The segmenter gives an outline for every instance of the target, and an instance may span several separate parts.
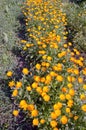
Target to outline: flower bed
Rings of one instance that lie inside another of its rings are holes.
[[[61,7],[61,0],[53,0],[55,1],[50,0],[46,1],[47,0],[35,0],[37,1],[32,0],[28,0],[24,3],[24,7],[22,9],[25,16],[26,25],[28,40],[21,40],[21,45],[18,46],[22,50],[21,53],[22,56],[26,62],[22,70],[22,78],[16,82],[13,71],[8,71],[7,74],[9,81],[8,85],[12,90],[12,97],[14,98],[17,109],[13,110],[13,115],[18,117],[21,110],[26,113],[27,116],[23,118],[30,117],[33,126],[37,126],[39,130],[59,130],[80,129],[80,130],[85,128],[85,121],[84,121],[86,109],[86,97],[85,93],[86,89],[86,85],[84,79],[86,74],[86,70],[85,66],[84,59],[80,54],[78,50],[72,47],[72,43],[70,42],[67,43],[67,36],[66,36],[68,32],[66,30],[65,25],[67,25],[66,14],[62,12]]]

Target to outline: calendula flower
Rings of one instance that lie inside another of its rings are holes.
[[[28,75],[29,71],[28,68],[23,68],[22,72],[24,75]]]
[[[44,101],[48,102],[50,100],[50,96],[46,94],[46,95],[43,96]]]
[[[12,97],[16,97],[18,95],[18,91],[19,90],[15,89],[12,94]]]
[[[31,111],[31,116],[34,117],[38,116],[38,110],[35,109]]]
[[[55,112],[51,112],[51,117],[52,119],[56,119],[57,117],[57,116]]]
[[[38,118],[34,118],[33,120],[33,124],[34,126],[38,126],[39,122]]]
[[[32,111],[34,110],[34,105],[33,104],[29,104],[27,107],[27,110]]]
[[[18,81],[15,86],[17,87],[15,88],[21,88],[22,86],[22,82],[20,81]]]
[[[61,117],[61,123],[63,124],[67,124],[68,123],[68,119],[65,115]]]
[[[53,128],[57,126],[57,122],[54,120],[53,119],[50,123],[51,127]]]
[[[15,86],[15,82],[13,80],[9,82],[8,86],[11,87]]]
[[[13,114],[14,116],[18,116],[19,112],[18,110],[13,110]]]
[[[42,124],[46,123],[45,122],[45,119],[41,119],[40,122]]]
[[[85,113],[86,111],[86,104],[84,104],[81,108]]]
[[[13,73],[12,71],[8,71],[6,75],[9,77],[10,77],[14,74]]]
[[[41,69],[41,65],[40,64],[36,64],[36,66],[35,66],[37,70],[40,70]]]

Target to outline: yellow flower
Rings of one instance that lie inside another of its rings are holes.
[[[7,74],[8,77],[10,77],[14,74],[13,73],[12,71],[8,71]]]
[[[34,109],[33,111],[32,109],[31,116],[34,117],[38,116],[38,110]]]
[[[86,111],[86,104],[84,104],[81,108],[85,113]]]
[[[66,99],[69,100],[72,98],[70,94],[66,94]]]
[[[80,95],[80,99],[83,100],[85,100],[86,98],[85,94],[84,93]]]
[[[83,83],[83,78],[79,77],[78,80],[79,83]]]
[[[59,98],[61,99],[59,100],[65,100],[65,95],[64,94],[60,94]]]
[[[61,110],[57,109],[56,111],[55,109],[55,113],[57,117],[61,115]]]
[[[8,85],[10,87],[11,87],[15,86],[15,82],[14,81],[10,81]]]
[[[44,124],[45,122],[44,118],[43,120],[42,118],[40,121],[41,124]]]
[[[16,88],[20,88],[22,86],[22,82],[18,81],[16,84]]]
[[[74,120],[77,120],[79,117],[78,116],[74,116]]]
[[[66,113],[70,113],[70,108],[66,108]]]
[[[53,130],[59,130],[59,129],[55,127]]]
[[[56,119],[57,117],[57,116],[55,112],[51,112],[51,117],[52,119]]]
[[[53,119],[50,123],[51,127],[53,128],[57,126],[57,122],[54,120]]]
[[[73,100],[69,100],[67,103],[68,107],[70,107],[70,109],[73,105]]]
[[[86,84],[84,84],[83,86],[83,90],[84,88],[86,91]]]
[[[70,95],[73,96],[75,95],[75,90],[74,89],[70,89],[69,92]]]
[[[34,105],[33,104],[29,104],[27,107],[27,108],[29,111],[33,111],[34,109]]]
[[[16,97],[18,95],[18,91],[19,90],[15,89],[12,94],[12,97]]]
[[[70,88],[74,85],[72,83],[68,83],[67,87],[68,85],[68,88]]]
[[[46,94],[46,95],[43,96],[44,101],[48,102],[50,100],[50,96]]]
[[[25,100],[21,100],[19,106],[19,107],[24,109],[25,111],[27,109],[28,105]]]
[[[63,77],[60,75],[59,75],[55,78],[60,82],[62,82],[63,81]]]
[[[39,122],[37,118],[34,118],[33,120],[33,124],[34,126],[38,126]]]
[[[40,70],[41,69],[41,65],[40,64],[36,64],[35,68],[36,66],[36,69]]]
[[[68,119],[65,115],[61,117],[61,123],[63,124],[67,124],[68,120]]]
[[[49,91],[49,87],[48,86],[44,86],[43,88],[43,92],[48,92]]]
[[[37,88],[38,87],[38,83],[37,82],[33,82],[32,84],[32,88]]]
[[[33,89],[29,86],[26,87],[27,91],[31,91]]]
[[[13,110],[13,114],[14,116],[18,116],[19,112],[18,110]]]
[[[34,80],[37,82],[40,82],[40,76],[34,76]]]
[[[27,68],[23,68],[22,72],[24,75],[28,75],[29,71]]]

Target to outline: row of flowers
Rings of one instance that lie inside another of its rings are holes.
[[[79,51],[75,48],[72,47],[72,43],[67,41],[67,36],[68,32],[67,32],[65,27],[67,24],[66,14],[62,10],[62,5],[60,0],[26,0],[23,7],[22,6],[22,11],[25,17],[27,33],[28,40],[21,40],[21,45],[18,46],[22,50],[21,55],[25,55],[25,60],[28,65],[23,68],[21,74],[22,72],[22,78],[17,81],[14,77],[14,73],[12,71],[8,71],[7,74],[9,81],[8,85],[12,91],[12,97],[14,98],[15,102],[18,107],[18,109],[13,110],[13,115],[17,117],[22,109],[32,121],[33,126],[38,126],[39,130],[43,129],[44,130],[64,130],[75,129],[73,130],[84,128],[85,121],[86,103],[86,85],[85,81],[86,71],[85,62]]]

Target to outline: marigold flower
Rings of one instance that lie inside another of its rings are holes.
[[[56,111],[55,109],[55,113],[57,117],[61,115],[61,110],[57,109]]]
[[[86,104],[84,104],[81,108],[85,113],[86,111]]]
[[[9,77],[10,77],[14,74],[13,73],[12,71],[8,71],[6,75]]]
[[[49,91],[49,87],[48,86],[44,86],[43,88],[43,92],[48,92]]]
[[[70,95],[73,96],[75,95],[75,90],[74,89],[70,89],[69,92]]]
[[[22,84],[22,82],[18,81],[16,84],[16,88],[21,88]]]
[[[63,124],[67,124],[68,120],[69,119],[65,116],[62,116],[61,119],[61,123]]]
[[[19,112],[18,110],[13,110],[13,114],[14,116],[18,116]]]
[[[36,66],[36,69],[40,70],[41,69],[41,65],[40,64],[36,64],[35,68]]]
[[[54,120],[53,119],[50,123],[51,127],[53,128],[57,126],[57,122]]]
[[[56,119],[57,117],[57,116],[55,112],[51,112],[51,117],[52,119]]]
[[[27,108],[29,111],[33,111],[34,109],[34,105],[33,104],[29,104],[27,107]]]
[[[38,110],[34,109],[33,111],[32,109],[31,116],[34,117],[38,116]]]
[[[69,100],[72,98],[70,94],[66,94],[66,99]]]
[[[63,81],[63,77],[60,75],[59,75],[55,78],[60,82],[62,82]]]
[[[31,91],[33,89],[29,86],[26,87],[27,91]]]
[[[65,100],[65,95],[64,94],[60,94],[59,98],[61,99],[59,100]]]
[[[23,68],[22,72],[24,75],[28,75],[29,71],[27,68]]]
[[[79,117],[80,116],[74,116],[74,120],[77,120]]]
[[[46,95],[43,96],[43,98],[47,103],[50,99],[50,96],[46,94]]]
[[[19,106],[19,107],[24,109],[25,111],[27,109],[28,105],[25,100],[21,100]]]
[[[12,94],[12,97],[16,97],[18,95],[18,91],[19,90],[15,89]]]
[[[33,120],[33,124],[34,126],[38,126],[39,122],[37,118],[34,118]]]
[[[84,88],[86,91],[86,84],[84,84],[83,86],[83,90]]]
[[[33,82],[32,84],[32,88],[37,88],[38,87],[38,83],[37,82]]]
[[[40,121],[41,124],[44,124],[45,122],[44,118],[43,120],[42,118]]]
[[[53,130],[59,130],[59,129],[55,127]]]
[[[8,85],[10,87],[11,87],[15,86],[15,82],[14,81],[10,81]]]
[[[66,108],[66,113],[70,113],[70,108]]]

